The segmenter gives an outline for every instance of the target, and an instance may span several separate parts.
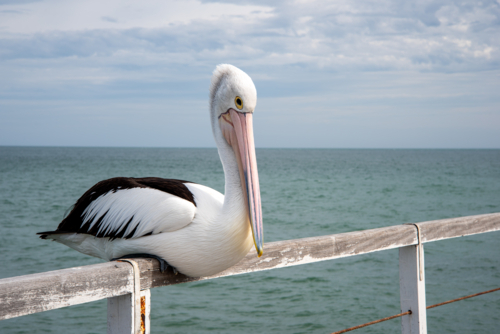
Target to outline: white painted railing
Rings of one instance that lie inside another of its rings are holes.
[[[363,254],[383,250],[399,248],[400,294],[401,312],[411,310],[411,314],[403,316],[401,324],[403,334],[416,333],[423,334],[427,332],[425,290],[425,277],[423,251],[423,243],[463,236],[500,230],[500,213],[482,215],[392,226],[368,230],[324,236],[266,243],[264,255],[258,259],[252,251],[240,263],[214,276],[198,278],[192,278],[170,272],[161,274],[157,260],[148,259],[134,259],[129,262],[111,262],[4,279],[0,279],[0,320],[108,298],[108,333],[149,333],[149,317],[150,289],[156,287],[215,278],[309,263]],[[134,263],[137,268],[134,272]]]

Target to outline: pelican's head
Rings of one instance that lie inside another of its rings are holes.
[[[210,107],[212,127],[217,145],[219,149],[223,148],[225,152],[231,151],[237,161],[242,189],[247,210],[248,217],[252,230],[254,241],[258,256],[262,256],[263,248],[263,235],[261,201],[253,133],[253,113],[256,105],[257,97],[256,89],[251,78],[246,73],[231,65],[223,64],[216,67],[212,77],[210,89]]]

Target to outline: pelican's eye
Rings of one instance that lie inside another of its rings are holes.
[[[243,103],[242,99],[238,96],[236,96],[235,99],[235,104],[236,106],[240,111],[243,107]]]

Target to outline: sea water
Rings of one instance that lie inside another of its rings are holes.
[[[422,150],[256,149],[262,197],[265,242],[341,233],[407,223],[487,213],[500,212],[500,150]],[[399,313],[398,250],[389,250],[364,255],[287,268],[152,289],[151,333],[328,333]],[[194,181],[224,192],[224,176],[216,149],[170,148],[108,148],[0,147],[0,278],[10,277],[97,263],[101,260],[81,254],[60,244],[39,239],[34,233],[55,229],[67,210],[87,189],[100,180],[117,176],[141,177],[154,176]],[[429,305],[500,286],[500,248],[499,231],[425,244],[426,296]],[[106,300],[0,321],[0,333],[106,333]],[[500,325],[500,291],[428,310],[428,333],[498,333]],[[359,330],[355,333],[400,333],[400,320],[396,319]]]

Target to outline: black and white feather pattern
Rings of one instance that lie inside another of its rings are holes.
[[[156,178],[115,178],[100,182],[90,189],[78,200],[70,214],[61,222],[56,231],[38,233],[42,238],[56,241],[85,254],[108,260],[134,255],[148,254],[162,259],[182,273],[192,277],[210,276],[220,272],[238,263],[254,245],[250,212],[246,199],[249,190],[260,196],[257,183],[248,190],[248,183],[243,184],[240,176],[257,174],[251,117],[257,101],[256,89],[250,77],[239,69],[226,63],[217,67],[212,76],[210,98],[210,116],[213,132],[225,174],[225,195],[206,186],[178,180],[168,180]],[[241,123],[221,122],[219,116],[228,112],[232,113]],[[232,147],[222,131],[222,125],[228,136],[242,141]],[[244,101],[243,109],[236,111],[235,96]],[[249,150],[245,156],[235,152],[241,145]],[[255,169],[244,171],[242,158],[251,164],[245,164]],[[262,222],[256,221],[261,232]]]
[[[193,195],[186,186],[187,181],[157,178],[132,178],[118,177],[99,182],[91,188],[78,200],[70,213],[59,225],[55,231],[38,233],[44,238],[51,234],[79,233],[92,235],[96,237],[113,239],[120,238],[136,238],[148,235],[174,231],[184,227],[193,220],[196,210],[196,203]]]

